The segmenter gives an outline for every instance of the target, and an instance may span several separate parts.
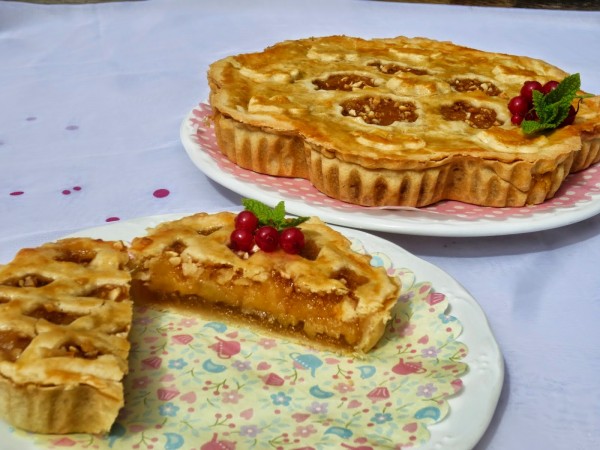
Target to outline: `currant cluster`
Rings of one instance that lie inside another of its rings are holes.
[[[255,244],[262,250],[266,252],[273,252],[279,247],[289,254],[298,254],[304,246],[304,234],[298,227],[289,227],[279,231],[275,227],[266,225],[259,227],[259,220],[253,212],[245,210],[241,212],[236,216],[235,223],[235,228],[231,234],[230,239],[231,245],[233,249],[245,252],[251,252]]]
[[[524,120],[528,120],[537,121],[538,119],[533,103],[533,91],[539,91],[543,94],[546,95],[555,89],[559,85],[559,81],[551,80],[543,85],[537,81],[526,81],[523,85],[520,91],[520,95],[513,97],[508,104],[508,108],[512,115],[511,122],[519,127]],[[567,116],[559,126],[563,126],[572,124],[575,118],[577,112],[575,108],[571,105]]]

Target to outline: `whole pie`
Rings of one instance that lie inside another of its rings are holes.
[[[15,427],[39,433],[104,433],[109,430],[124,402],[122,379],[128,370],[127,360],[130,347],[128,336],[132,319],[132,304],[129,298],[130,275],[127,269],[128,256],[126,247],[122,243],[80,238],[72,238],[46,244],[40,247],[21,250],[9,264],[0,267],[0,417]]]
[[[281,42],[260,52],[227,57],[212,64],[209,69],[210,103],[214,111],[214,126],[220,150],[232,161],[242,167],[258,172],[278,176],[307,178],[318,189],[331,197],[355,204],[374,206],[424,206],[445,199],[496,207],[538,204],[554,196],[568,174],[584,169],[600,160],[600,96],[588,98],[581,103],[574,123],[549,132],[527,135],[512,123],[507,104],[528,80],[546,81],[564,79],[568,73],[541,60],[526,57],[487,52],[423,38],[361,39],[342,35]]]
[[[164,309],[200,311],[218,318],[232,319],[321,348],[329,348],[357,354],[368,352],[380,340],[399,293],[399,282],[380,267],[372,267],[370,256],[354,252],[348,239],[313,216],[299,226],[305,237],[305,245],[299,254],[289,254],[280,249],[272,252],[260,251],[242,252],[231,249],[230,236],[235,226],[235,213],[223,212],[214,214],[201,213],[178,220],[164,223],[149,231],[148,235],[134,239],[131,246],[132,261],[132,295],[138,303]]]

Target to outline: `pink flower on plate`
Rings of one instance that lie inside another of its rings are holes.
[[[396,328],[395,329],[395,333],[400,337],[404,337],[413,335],[414,331],[416,328],[416,324],[408,322],[406,322]]]
[[[337,391],[341,393],[344,393],[351,392],[355,390],[353,386],[351,384],[343,383],[339,383],[333,388]]]
[[[267,338],[261,338],[259,342],[258,343],[260,346],[266,349],[270,349],[275,347],[277,346],[277,342],[273,339]]]
[[[190,328],[195,326],[199,323],[198,322],[195,318],[183,318],[179,323],[179,325],[183,327]]]
[[[151,379],[147,376],[143,376],[134,379],[132,384],[135,389],[143,389],[147,387],[151,382]]]
[[[243,399],[243,395],[239,394],[239,392],[235,391],[226,391],[221,394],[221,396],[223,403],[237,404],[242,397]]]
[[[292,434],[295,435],[293,436],[306,438],[313,434],[317,433],[317,431],[313,425],[307,425],[305,426],[296,426],[296,431]]]

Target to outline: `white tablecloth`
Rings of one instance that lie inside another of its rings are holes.
[[[354,35],[363,37],[424,36],[488,50],[538,57],[581,76],[584,90],[600,93],[600,13],[409,4],[390,2],[347,0],[162,1],[154,0],[79,5],[45,5],[0,1],[0,262],[8,262],[20,247],[31,246],[110,221],[175,212],[213,211],[239,207],[240,196],[211,181],[191,163],[179,140],[179,127],[186,114],[209,94],[205,73],[210,62],[228,55],[259,50],[280,40],[334,34]],[[600,218],[595,217],[557,229],[516,235],[472,238],[430,237],[377,233],[449,273],[477,299],[487,316],[505,359],[506,371],[501,397],[491,424],[476,448],[480,449],[600,449]]]

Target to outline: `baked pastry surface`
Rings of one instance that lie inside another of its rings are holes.
[[[519,127],[511,124],[507,102],[518,94],[523,83],[532,79],[539,81],[562,80],[568,73],[541,60],[526,57],[487,52],[422,38],[362,39],[342,35],[281,42],[261,52],[228,57],[211,64],[208,73],[215,130],[220,149],[230,160],[244,168],[270,175],[307,178],[322,192],[339,200],[369,206],[424,206],[445,199],[496,207],[538,204],[553,196],[569,173],[585,169],[600,160],[600,97],[587,98],[581,105],[574,124],[535,136],[524,135]]]
[[[122,243],[82,238],[70,238],[32,248],[21,250],[9,264],[0,267],[0,417],[15,427],[38,433],[60,434],[77,432],[98,434],[108,432],[124,402],[122,379],[128,370],[127,360],[130,347],[128,336],[132,319],[132,304],[129,298],[130,275],[126,267],[129,259],[126,248]]]
[[[158,308],[204,312],[219,318],[238,320],[276,334],[282,334],[320,348],[331,348],[350,353],[366,353],[380,340],[399,293],[399,281],[388,276],[384,269],[371,266],[370,256],[355,253],[346,238],[314,217],[299,226],[305,237],[306,243],[302,253],[295,255],[286,253],[279,249],[274,252],[259,251],[248,253],[234,251],[229,246],[230,235],[234,228],[235,214],[224,212],[215,214],[201,213],[178,220],[164,223],[149,231],[147,236],[134,239],[131,246],[134,269],[132,273],[132,296],[138,301]]]

